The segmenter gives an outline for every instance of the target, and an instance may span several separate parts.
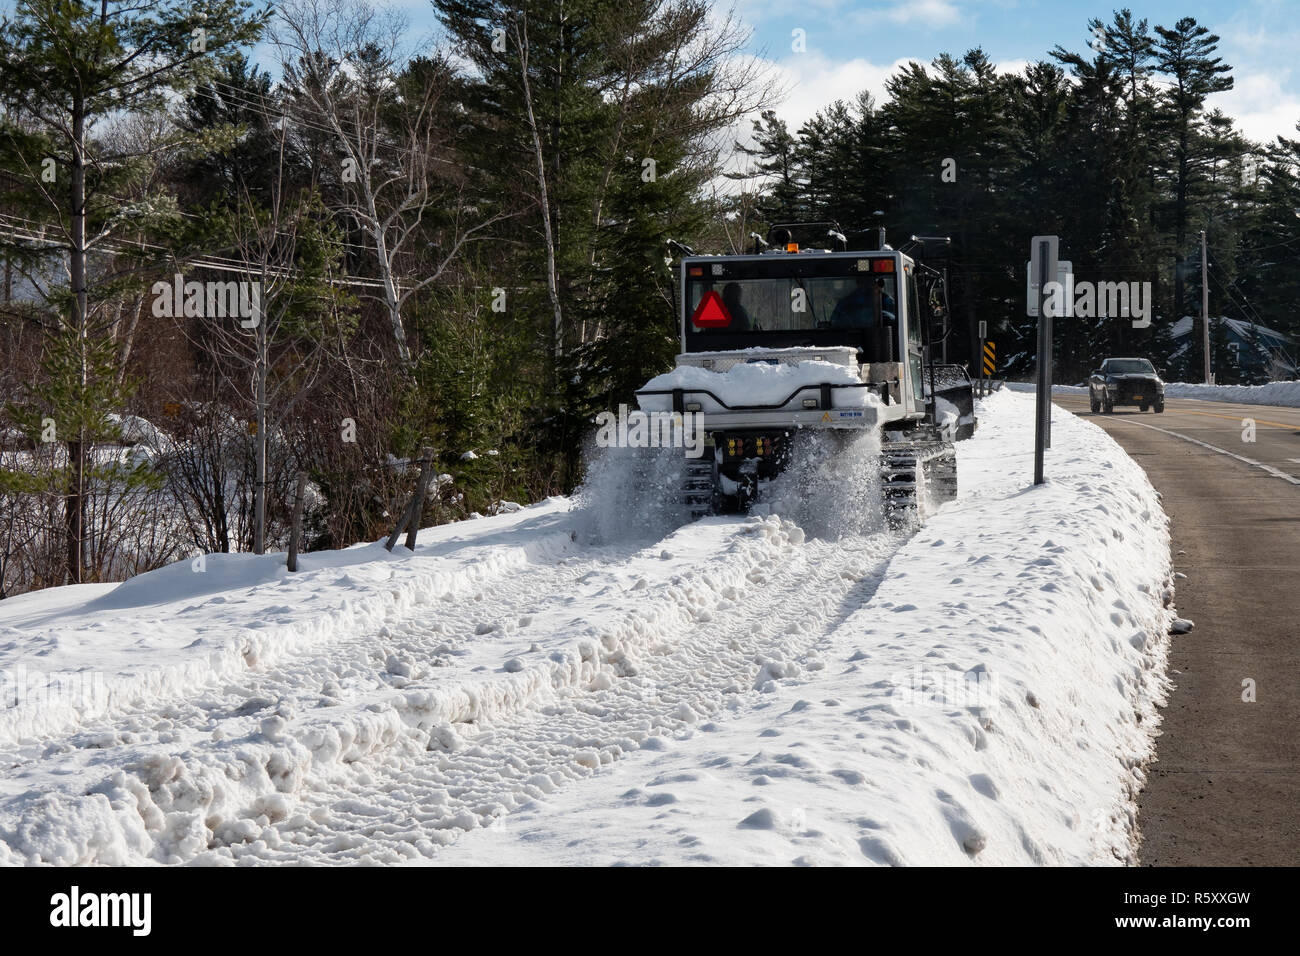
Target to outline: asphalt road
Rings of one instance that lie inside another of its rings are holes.
[[[1300,863],[1300,409],[1170,399],[1163,415],[1123,408],[1110,415],[1090,413],[1086,395],[1054,395],[1054,402],[1105,428],[1146,471],[1170,515],[1175,569],[1188,577],[1176,581],[1178,614],[1195,622],[1195,630],[1173,638],[1169,673],[1176,686],[1163,713],[1162,734],[1139,805],[1140,859],[1144,865],[1295,865]],[[1255,703],[1244,702],[1245,681],[1254,681]],[[1247,441],[1247,418],[1255,423],[1253,442]]]

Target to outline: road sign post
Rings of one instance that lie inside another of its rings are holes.
[[[1044,483],[1044,451],[1049,442],[1051,403],[1052,310],[1047,307],[1047,284],[1058,280],[1058,259],[1059,241],[1057,236],[1034,236],[1031,242],[1031,269],[1038,282],[1031,313],[1038,315],[1038,344],[1035,439],[1034,485]],[[1054,299],[1060,301],[1060,295]]]

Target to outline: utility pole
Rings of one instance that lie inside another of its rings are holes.
[[[1207,246],[1205,230],[1201,230],[1201,268],[1203,337],[1204,384],[1211,384],[1210,332],[1209,326],[1210,320],[1208,306]]]

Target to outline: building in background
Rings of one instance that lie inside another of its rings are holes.
[[[1219,382],[1225,381],[1220,369],[1219,343],[1224,343],[1231,354],[1228,360],[1243,382],[1251,384],[1275,381],[1288,381],[1300,378],[1296,337],[1265,326],[1227,317],[1214,317],[1212,328],[1212,347],[1213,367]],[[1184,317],[1174,324],[1171,333],[1175,348],[1170,360],[1171,367],[1180,367],[1186,361],[1189,348],[1193,351],[1199,363],[1201,330],[1198,319]]]

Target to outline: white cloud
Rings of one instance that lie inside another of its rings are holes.
[[[952,0],[893,0],[892,6],[884,10],[885,18],[895,23],[904,24],[916,23],[932,27],[947,27],[957,25],[964,20],[963,13]],[[869,16],[875,14],[873,9],[864,12]]]
[[[780,104],[769,104],[793,134],[804,122],[839,99],[851,104],[862,90],[869,92],[878,104],[886,100],[885,81],[900,68],[911,62],[911,58],[900,58],[889,64],[878,64],[861,57],[846,61],[834,61],[814,52],[789,55],[778,61],[765,60],[779,87],[787,92]],[[747,146],[753,146],[752,121],[756,115],[733,126],[724,136],[728,150],[731,142],[738,141]],[[741,155],[732,155],[724,165],[728,172],[752,169],[752,162]],[[732,181],[717,181],[719,192],[730,193],[741,188]]]
[[[1009,59],[995,64],[995,68],[998,73],[1007,74],[1021,74],[1030,66],[1032,61],[1025,59]]]
[[[1277,135],[1295,138],[1300,117],[1300,94],[1284,89],[1290,75],[1289,69],[1271,73],[1250,73],[1239,70],[1235,72],[1233,90],[1212,95],[1206,103],[1211,108],[1218,108],[1236,121],[1239,129],[1252,140],[1270,144]]]
[[[788,57],[774,64],[774,68],[783,86],[789,90],[789,96],[777,111],[793,130],[839,98],[849,103],[863,90],[869,91],[878,102],[885,101],[885,81],[911,59],[902,57],[889,64],[877,64],[863,58],[836,62],[811,52],[806,54]]]
[[[781,85],[789,91],[787,98],[776,110],[792,130],[838,99],[851,103],[862,90],[869,91],[879,105],[887,99],[885,81],[910,63],[921,61],[914,57],[901,57],[888,64],[879,64],[861,57],[846,61],[834,61],[812,52],[789,56],[771,64]],[[996,63],[997,72],[1018,74],[1028,67],[1031,61],[1022,59],[1010,59]],[[928,62],[921,64],[929,68]]]

